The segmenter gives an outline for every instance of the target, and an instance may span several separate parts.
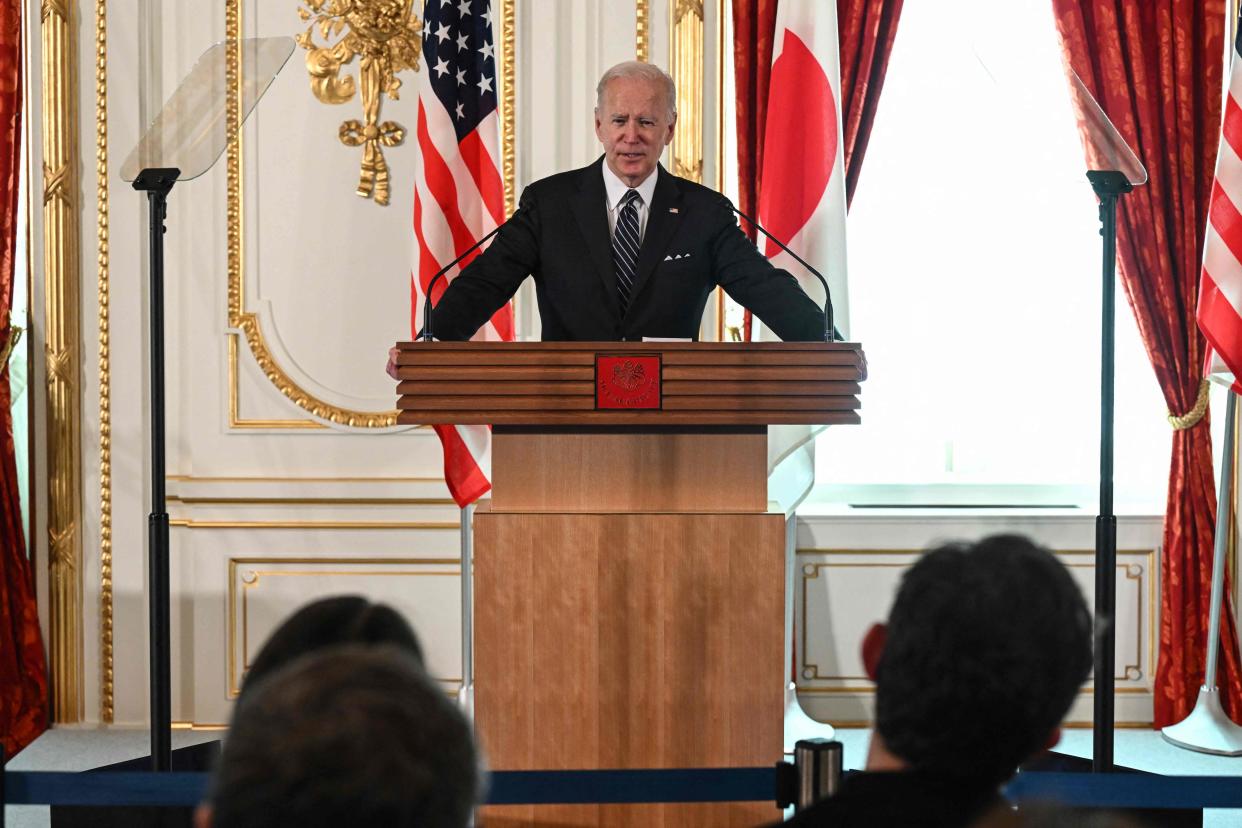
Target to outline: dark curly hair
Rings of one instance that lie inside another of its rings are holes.
[[[889,750],[916,768],[989,782],[1001,782],[1022,762],[1040,749],[1061,721],[1092,666],[1092,620],[1077,583],[1049,551],[1020,535],[995,535],[972,544],[950,543],[928,551],[904,576],[889,617],[887,638],[876,672],[876,727]]]

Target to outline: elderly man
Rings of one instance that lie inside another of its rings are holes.
[[[696,339],[705,303],[718,284],[785,340],[817,340],[823,337],[824,315],[788,272],[775,269],[740,231],[726,199],[714,191],[670,174],[657,161],[672,138],[676,121],[674,82],[665,72],[647,63],[626,62],[609,69],[598,83],[594,125],[605,154],[588,167],[554,175],[527,186],[517,209],[488,249],[454,278],[435,308],[432,329],[437,339],[466,340],[512,296],[528,274],[535,279],[544,340],[640,340],[644,337]]]

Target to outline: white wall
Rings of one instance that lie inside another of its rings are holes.
[[[325,592],[360,592],[392,603],[411,616],[427,646],[431,670],[450,692],[461,678],[456,513],[442,481],[439,442],[426,428],[359,428],[334,424],[299,407],[266,376],[245,337],[229,318],[227,161],[222,158],[207,175],[176,186],[170,201],[167,242],[168,489],[172,519],[174,721],[204,725],[223,724],[240,674],[268,631],[295,606]],[[313,99],[298,49],[246,126],[243,139],[241,308],[254,315],[273,363],[301,388],[328,406],[381,413],[396,402],[383,366],[387,345],[408,335],[407,318],[413,142],[387,150],[394,202],[384,209],[354,195],[361,150],[338,143],[338,124],[361,113],[358,101],[332,108]],[[150,496],[145,201],[117,177],[123,157],[202,51],[225,37],[224,3],[112,2],[108,5],[108,81],[111,446],[115,723],[134,726],[147,720],[145,547]],[[1091,517],[871,514],[805,516],[799,526],[798,613],[814,630],[798,653],[804,704],[812,713],[839,723],[866,719],[870,701],[855,656],[859,631],[886,611],[896,577],[920,549],[939,536],[969,537],[1002,528],[1026,531],[1059,550],[1089,585],[1082,552],[1092,546]],[[635,56],[635,3],[570,0],[523,0],[516,5],[516,185],[593,160],[598,152],[591,125],[595,78],[610,64]],[[85,24],[80,45],[83,167],[83,453],[86,716],[99,722],[102,708],[100,407],[94,158],[94,42]],[[1122,520],[1118,660],[1136,669],[1119,682],[1118,720],[1149,721],[1158,520]],[[242,0],[242,36],[290,35],[301,30],[295,1]],[[651,58],[668,67],[668,1],[651,2]],[[407,73],[401,101],[386,103],[382,117],[414,127],[415,78]],[[537,335],[533,295],[524,289],[517,304],[521,331]],[[706,179],[714,182],[714,134],[708,129]],[[705,54],[715,60],[711,25],[717,4],[709,3]],[[715,124],[714,103],[703,112],[709,128]],[[93,10],[83,1],[81,15],[89,25]]]

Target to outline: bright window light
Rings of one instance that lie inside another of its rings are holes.
[[[864,344],[871,375],[863,387],[863,426],[831,427],[817,440],[817,499],[864,502],[882,488],[886,500],[899,487],[906,503],[948,503],[968,489],[975,503],[1093,503],[1098,479],[1101,247],[1096,201],[1087,182],[1051,8],[1047,0],[956,0],[940,3],[908,3],[904,8],[874,129],[849,219],[850,338]],[[1170,450],[1166,409],[1123,291],[1118,287],[1116,385],[1116,479],[1118,503],[1162,512]]]

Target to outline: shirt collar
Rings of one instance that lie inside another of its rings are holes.
[[[630,188],[627,184],[620,179],[609,167],[606,160],[601,165],[609,210],[614,210],[618,208],[621,200]],[[642,199],[643,205],[650,207],[659,171],[659,166],[636,188]]]

